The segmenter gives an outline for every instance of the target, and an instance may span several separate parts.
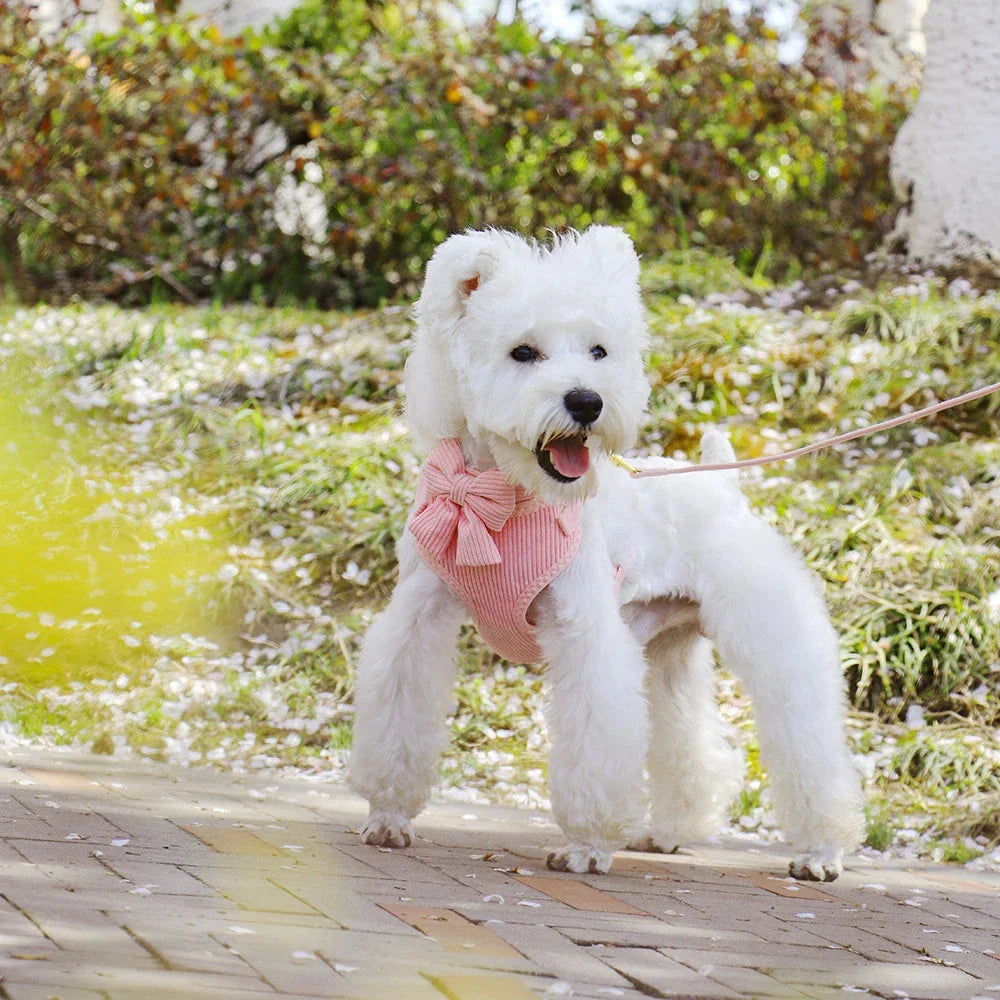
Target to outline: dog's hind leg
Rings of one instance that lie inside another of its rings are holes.
[[[714,700],[713,679],[714,664],[710,643],[689,625],[660,632],[646,647],[648,666],[646,687],[650,711],[651,730],[647,764],[651,810],[649,831],[629,845],[634,850],[671,852],[678,846],[715,834],[723,823],[726,808],[737,792],[742,771],[741,754],[727,741],[726,730]]]
[[[425,805],[433,783],[436,761],[446,742],[445,720],[454,684],[454,648],[458,629],[466,613],[462,605],[417,554],[407,534],[399,541],[400,579],[390,603],[368,631],[363,644],[356,681],[354,733],[350,772],[351,786],[370,801],[370,815],[360,834],[364,843],[382,846],[408,847],[413,837],[411,821]]]
[[[702,546],[697,592],[704,631],[717,645],[726,666],[738,676],[752,700],[762,758],[771,780],[771,792],[782,828],[788,839],[806,850],[789,865],[794,877],[830,881],[841,872],[843,851],[855,849],[863,831],[859,777],[851,761],[844,734],[844,700],[837,639],[815,582],[791,547],[767,525],[749,516],[728,522]]]

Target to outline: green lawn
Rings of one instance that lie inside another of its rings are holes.
[[[393,587],[393,540],[402,529],[418,465],[400,418],[397,392],[411,328],[405,307],[352,315],[245,307],[118,309],[112,307],[24,308],[0,308],[1,515],[0,661],[5,679],[2,724],[4,736],[247,769],[298,768],[339,775],[350,739],[352,677],[360,636]],[[851,739],[870,786],[870,844],[968,862],[1000,839],[1000,485],[999,396],[920,423],[743,478],[756,509],[790,537],[822,579],[838,627],[852,702]],[[916,275],[774,288],[744,277],[722,259],[681,255],[646,265],[654,393],[641,451],[694,456],[704,426],[725,424],[741,458],[787,448],[996,380],[1000,371],[1000,298]],[[535,804],[545,797],[541,673],[499,661],[469,632],[463,634],[451,749],[443,767],[448,794]],[[731,679],[720,673],[720,706],[747,744],[748,785],[733,813],[738,829],[767,834],[772,825],[745,700]]]

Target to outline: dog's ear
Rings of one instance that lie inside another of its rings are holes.
[[[606,279],[625,283],[630,287],[638,287],[639,277],[639,259],[631,239],[621,228],[609,226],[597,225],[588,227],[580,237],[579,247],[589,255],[595,266]]]
[[[456,325],[465,313],[468,299],[494,276],[504,253],[519,242],[518,238],[499,231],[484,231],[454,235],[439,246],[428,263],[423,288],[415,309],[418,325],[414,347],[406,365],[406,416],[418,450],[427,451],[444,438],[461,436],[465,423],[457,392],[457,376],[453,366],[451,345]]]
[[[419,336],[405,366],[405,416],[418,452],[427,453],[443,439],[461,436],[466,427],[457,391],[457,377],[447,347],[441,341],[425,336]]]
[[[427,266],[424,284],[417,306],[417,314],[425,328],[441,332],[449,331],[464,314],[468,298],[488,281],[496,272],[503,253],[509,251],[516,237],[499,231],[466,232],[452,236],[437,248]]]

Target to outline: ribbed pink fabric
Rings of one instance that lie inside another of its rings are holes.
[[[422,557],[467,607],[485,643],[511,662],[534,663],[542,658],[533,627],[525,615],[532,601],[570,562],[580,547],[582,504],[551,506],[507,482],[498,469],[476,472],[467,468],[459,440],[446,438],[430,453],[418,480],[415,508],[408,524]]]

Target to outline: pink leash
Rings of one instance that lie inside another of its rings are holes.
[[[763,465],[793,459],[846,442],[887,430],[906,423],[913,422],[947,409],[967,403],[1000,390],[1000,381],[934,404],[925,408],[872,425],[867,426],[790,451],[774,455],[720,464],[682,465],[677,467],[640,469],[614,457],[635,478],[676,475],[700,472],[725,471]]]

